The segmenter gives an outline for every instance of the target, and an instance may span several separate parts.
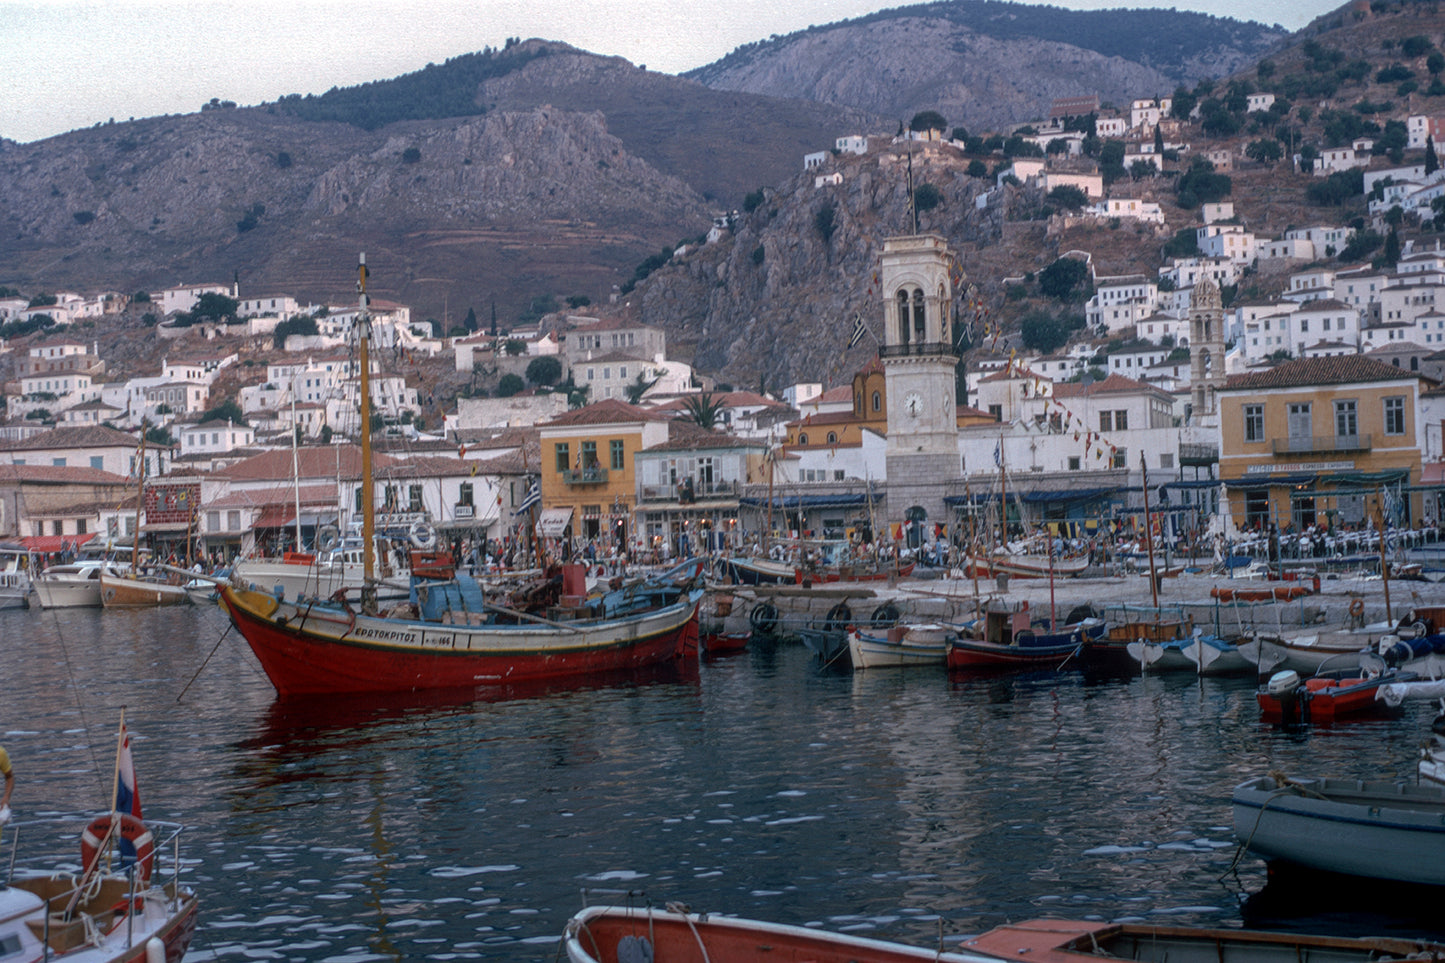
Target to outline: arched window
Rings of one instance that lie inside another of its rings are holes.
[[[875,390],[872,394],[872,412],[881,412],[882,402],[881,393]]]
[[[915,289],[913,293],[913,316],[914,340],[920,344],[926,342],[926,328],[923,292],[919,289]]]
[[[910,337],[910,317],[909,294],[907,288],[900,288],[896,295],[899,326],[900,334],[899,343],[905,345],[909,343]]]
[[[808,435],[805,433],[800,433],[798,437],[799,437],[799,445],[808,445]]]
[[[837,444],[838,440],[836,432],[829,431],[827,435],[827,443],[831,445]]]

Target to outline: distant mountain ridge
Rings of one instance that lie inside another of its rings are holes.
[[[1191,13],[1099,11],[1067,19],[1069,29],[1107,51],[1104,35],[1122,23],[1143,22],[1168,43],[1140,44],[1137,62],[1060,41],[1060,26],[1020,5],[962,0],[894,11],[750,47],[688,77],[671,76],[541,39],[458,57],[397,78],[246,108],[219,106],[192,114],[101,125],[29,144],[0,143],[0,283],[35,292],[69,289],[130,291],[240,277],[243,294],[291,293],[302,300],[348,299],[355,253],[367,250],[377,295],[412,304],[415,316],[453,323],[471,308],[484,318],[494,303],[504,328],[539,299],[584,295],[600,302],[630,279],[638,263],[700,237],[715,215],[740,207],[746,195],[793,182],[804,154],[828,149],[841,134],[888,134],[917,109],[940,109],[951,121],[976,126],[1037,118],[1052,97],[1097,90],[1107,99],[1167,92],[1206,59],[1221,73],[1270,41],[1273,31]],[[1169,26],[1172,16],[1220,36],[1196,43]],[[784,220],[805,235],[813,211]],[[989,29],[959,25],[983,12]],[[697,278],[699,296],[724,280]],[[782,250],[800,238],[768,238]],[[798,275],[787,284],[821,284]],[[742,329],[727,321],[718,336]]]
[[[1046,117],[1051,99],[1098,93],[1102,101],[1126,107],[1132,98],[1168,94],[1177,86],[1226,75],[1248,65],[1289,37],[1285,29],[1196,13],[1167,10],[1113,10],[1079,11],[990,0],[948,0],[937,3],[900,7],[745,45],[719,60],[684,75],[714,88],[813,100],[904,119],[921,110],[938,110],[954,124],[986,129]]]

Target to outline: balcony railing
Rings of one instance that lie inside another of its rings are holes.
[[[1274,455],[1358,451],[1369,451],[1371,447],[1371,434],[1336,435],[1315,437],[1300,437],[1276,438],[1272,441]]]
[[[735,481],[720,481],[706,484],[694,484],[690,489],[677,485],[642,485],[640,489],[640,499],[644,502],[682,502],[721,498],[733,498],[738,496],[741,485]]]
[[[944,356],[955,357],[957,353],[955,348],[950,343],[914,342],[900,345],[884,345],[880,347],[880,357],[937,356]]]
[[[577,470],[567,470],[562,472],[562,481],[568,485],[595,485],[606,484],[608,480],[608,470],[600,467],[593,467]]]
[[[1191,443],[1182,443],[1179,448],[1179,462],[1181,466],[1196,467],[1213,465],[1219,461],[1219,450],[1217,446],[1211,444]]]

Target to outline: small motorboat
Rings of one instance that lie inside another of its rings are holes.
[[[1303,680],[1294,670],[1285,670],[1274,674],[1256,690],[1256,698],[1264,722],[1288,724],[1308,724],[1329,723],[1346,716],[1359,715],[1385,708],[1387,704],[1377,696],[1382,686],[1412,681],[1415,677],[1412,672],[1346,669],[1324,672]]]
[[[995,928],[962,944],[964,948],[1001,959],[1024,959],[1049,963],[1102,959],[1179,963],[1298,963],[1302,961],[1377,963],[1394,960],[1435,960],[1445,949],[1441,944],[1394,938],[1350,938],[1215,928],[1172,927],[1095,921],[1035,920]]]
[[[1233,822],[1236,835],[1249,851],[1270,862],[1344,875],[1435,886],[1445,886],[1445,786],[1426,783],[1376,782],[1328,778],[1287,779],[1271,775],[1242,782],[1233,792]]]
[[[673,903],[664,909],[636,907],[588,907],[568,920],[562,944],[568,963],[634,963],[645,960],[660,963],[756,963],[761,960],[872,963],[997,963],[997,958],[966,952],[946,952],[936,948],[922,948],[812,928],[706,914],[694,914]]]

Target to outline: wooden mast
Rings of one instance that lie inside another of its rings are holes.
[[[1148,496],[1147,465],[1144,452],[1140,451],[1143,486],[1144,518],[1144,536],[1148,552],[1151,592],[1153,606],[1157,611],[1158,605],[1158,580],[1156,574],[1155,562],[1152,539],[1152,529]]]
[[[131,577],[139,577],[138,559],[146,464],[145,456],[146,452],[147,430],[144,416],[141,420],[141,434],[137,470],[137,500],[134,515],[134,527],[131,560]]]
[[[369,345],[370,337],[369,301],[365,286],[369,275],[364,254],[359,255],[358,274],[359,311],[357,321],[358,355],[360,368],[359,387],[360,394],[359,405],[361,446],[364,582],[362,590],[363,609],[371,611],[375,609],[375,515],[370,417]]]

